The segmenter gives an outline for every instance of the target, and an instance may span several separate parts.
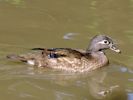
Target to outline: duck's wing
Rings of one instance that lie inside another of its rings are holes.
[[[77,50],[69,48],[52,48],[48,49],[44,48],[34,48],[31,50],[39,50],[39,52],[37,51],[38,52],[33,52],[25,54],[17,55],[15,54],[7,55],[7,58],[11,59],[15,61],[30,62],[31,64],[31,61],[37,61],[35,62],[40,61],[44,60],[43,61],[50,59],[57,58],[57,59],[59,58],[63,58],[68,57],[66,58],[71,59],[75,58],[80,59],[84,56],[85,58],[86,54]]]
[[[75,49],[67,48],[52,48],[48,49],[44,48],[34,48],[31,50],[42,50],[42,56],[43,54],[46,58],[46,56],[50,58],[54,58],[65,57],[69,57],[80,58],[85,55],[84,54],[84,53],[79,51]]]

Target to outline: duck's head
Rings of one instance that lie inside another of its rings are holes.
[[[116,46],[113,42],[113,41],[110,37],[103,35],[96,35],[96,36],[92,38],[89,46],[87,50],[88,51],[95,52],[102,51],[108,49],[112,50],[118,53],[122,52],[116,47]]]

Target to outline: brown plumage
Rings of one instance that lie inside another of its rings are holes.
[[[8,55],[7,57],[11,59],[20,61],[28,63],[35,66],[42,67],[47,67],[52,68],[58,70],[62,70],[72,72],[88,72],[104,66],[108,64],[108,60],[103,50],[110,49],[114,51],[119,53],[120,51],[121,50],[117,49],[113,43],[112,39],[104,35],[97,35],[99,36],[95,36],[91,41],[90,46],[86,49],[88,50],[82,50],[67,48],[53,48],[49,49],[45,48],[37,48],[31,49],[38,52],[36,52],[23,55]]]

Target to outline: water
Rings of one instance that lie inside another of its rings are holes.
[[[72,1],[64,0],[58,0],[54,1],[50,0],[9,0],[0,0],[0,96],[1,100],[43,100],[95,100],[99,99],[108,100],[133,100],[133,76],[132,78],[133,70],[132,64],[133,58],[133,46],[133,1],[131,0],[93,0],[70,0]],[[110,51],[106,52],[108,57],[110,61],[110,65],[108,66],[93,72],[85,74],[76,74],[72,73],[58,72],[48,69],[37,69],[31,66],[20,63],[12,62],[8,61],[5,56],[12,53],[17,53],[17,54],[29,52],[31,48],[38,47],[63,47],[82,48],[86,48],[91,37],[97,34],[104,34],[108,35],[114,39],[122,51],[122,54],[117,54]]]

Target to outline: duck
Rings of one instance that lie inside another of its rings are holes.
[[[113,41],[109,36],[103,35],[96,35],[90,40],[90,44],[88,45],[87,49],[83,50],[79,49],[67,48],[35,48],[31,49],[36,52],[34,52],[25,54],[16,55],[18,54],[13,54],[7,55],[7,58],[15,61],[19,61],[27,63],[27,64],[41,68],[50,68],[52,69],[65,71],[72,72],[89,72],[105,66],[109,64],[109,61],[105,53],[105,50],[109,49],[117,53],[121,53],[121,52]]]

